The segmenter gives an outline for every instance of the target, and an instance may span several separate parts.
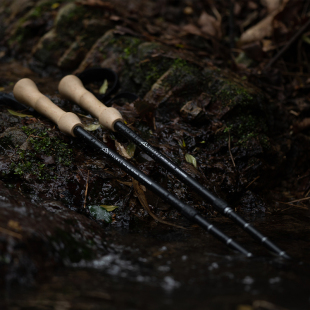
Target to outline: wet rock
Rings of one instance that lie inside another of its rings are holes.
[[[0,139],[7,138],[11,140],[12,144],[16,147],[20,146],[25,143],[27,139],[27,135],[19,128],[13,127],[9,127],[11,128],[7,128],[1,135],[0,133]]]
[[[52,29],[43,36],[40,40],[35,48],[34,47],[33,53],[34,57],[41,62],[47,65],[52,64],[56,64],[61,56],[64,52],[68,46],[69,42],[64,39],[60,36],[59,36],[55,30],[56,29]]]
[[[68,265],[84,260],[89,260],[108,252],[104,242],[104,233],[100,225],[83,215],[70,210],[57,202],[46,202],[39,205],[32,203],[16,190],[6,188],[3,182],[0,180],[0,244],[1,252],[0,257],[1,261],[0,268],[0,281],[1,285],[15,283],[32,285],[36,276],[42,272],[63,265]],[[11,225],[13,220],[16,225]]]
[[[221,197],[231,202],[241,198],[250,182],[258,177],[262,183],[268,169],[268,160],[277,152],[270,148],[267,121],[268,111],[265,98],[260,90],[230,72],[221,70],[202,60],[191,53],[148,39],[134,21],[127,21],[122,5],[104,5],[100,8],[95,8],[90,5],[81,5],[65,2],[56,9],[50,21],[52,25],[40,38],[39,43],[34,50],[33,57],[44,66],[51,64],[59,68],[68,70],[78,67],[75,73],[79,73],[88,68],[96,66],[107,67],[117,72],[120,79],[120,91],[128,91],[136,93],[141,99],[132,104],[126,104],[122,107],[116,106],[125,116],[135,130],[155,146],[159,147],[169,157],[183,167],[198,180]],[[105,162],[101,165],[97,165],[95,156],[89,153],[87,160],[82,154],[80,161],[77,155],[70,166],[66,167],[56,162],[57,158],[47,160],[51,154],[40,154],[40,159],[47,169],[54,167],[56,171],[51,171],[51,176],[56,177],[59,173],[67,179],[57,185],[63,187],[63,191],[57,190],[53,196],[45,183],[37,187],[41,189],[37,196],[43,198],[46,190],[55,200],[59,199],[73,208],[81,208],[85,197],[84,190],[89,170],[89,181],[93,186],[90,190],[87,203],[97,203],[126,205],[125,199],[119,197],[111,187],[115,186],[125,196],[129,191],[115,182],[115,178],[126,177],[120,170]],[[161,179],[152,165],[143,165],[152,162],[140,152],[136,152],[132,159],[138,166],[152,177]],[[193,205],[201,205],[201,201],[186,188],[177,190],[170,184],[165,184],[173,191]],[[193,172],[186,161],[186,154],[192,156],[197,161],[197,171]],[[114,147],[114,137],[106,139],[109,145]],[[109,171],[113,167],[113,175],[109,177],[102,169]],[[29,191],[34,191],[33,184],[25,184]],[[27,177],[28,183],[32,177],[29,172]],[[129,143],[124,143],[125,150]],[[258,185],[254,182],[252,188]],[[71,106],[72,111],[77,108]],[[106,188],[104,192],[100,187]]]

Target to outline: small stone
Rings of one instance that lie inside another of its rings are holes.
[[[14,146],[18,146],[22,145],[26,142],[27,138],[27,136],[21,129],[14,127],[9,127],[1,134],[0,135],[0,139],[6,137],[10,138]]]

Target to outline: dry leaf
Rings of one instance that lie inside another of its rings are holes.
[[[117,180],[118,182],[127,186],[131,186],[130,187],[133,185],[132,182],[128,182]]]
[[[19,222],[13,220],[9,220],[8,225],[8,227],[14,229],[18,231],[21,231],[22,229],[19,223]]]
[[[238,45],[241,46],[255,41],[259,41],[263,39],[272,35],[273,31],[273,24],[274,18],[277,14],[283,10],[288,0],[283,0],[279,5],[275,3],[273,5],[278,8],[273,10],[269,15],[252,27],[246,30],[241,36],[238,42]],[[272,7],[271,2],[272,1],[266,0],[266,4],[270,5],[270,9]]]
[[[94,119],[92,117],[84,115],[80,113],[75,113],[78,115],[85,118],[92,119]]]
[[[245,31],[241,36],[239,41],[238,44],[240,46],[256,41],[262,40],[263,38],[271,36],[273,31],[272,23],[275,15],[275,13],[269,15],[257,24],[254,26]]]
[[[148,213],[157,221],[161,223],[176,227],[180,228],[185,229],[184,227],[173,224],[160,219],[153,213],[152,212],[150,209],[146,198],[142,186],[145,187],[144,186],[139,184],[139,182],[134,179],[132,179],[133,184],[135,193],[137,196],[141,204]]]
[[[199,28],[192,24],[188,24],[184,26],[183,26],[182,30],[187,33],[190,34],[201,36],[202,34]]]
[[[202,12],[198,21],[198,23],[201,27],[201,31],[206,34],[217,38],[221,38],[222,34],[221,33],[221,21],[219,21],[214,17],[210,15],[205,12]]]
[[[115,144],[117,152],[124,157],[128,159],[130,159],[132,156],[129,155],[126,150],[122,144],[116,141],[115,140]]]
[[[274,11],[279,9],[283,1],[281,0],[261,0],[262,5],[266,6],[268,11],[268,13],[270,13]]]

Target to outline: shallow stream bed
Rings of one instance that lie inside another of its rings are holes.
[[[308,245],[310,240],[309,213],[292,209],[279,214],[253,219],[257,227],[289,253],[294,258],[290,262],[274,257],[262,247],[225,219],[217,218],[213,220],[223,231],[234,238],[255,254],[254,258],[248,259],[230,250],[205,232],[199,229],[184,231],[174,228],[167,228],[162,225],[149,229],[138,229],[126,230],[111,229],[106,232],[106,242],[109,248],[109,253],[90,262],[81,262],[49,272],[37,275],[39,279],[34,287],[21,287],[8,286],[1,294],[2,309],[76,309],[234,309],[239,310],[262,309],[274,310],[289,309],[310,309],[310,250]]]

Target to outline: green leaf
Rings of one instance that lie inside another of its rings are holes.
[[[97,130],[100,126],[100,124],[88,124],[90,125],[86,125],[85,124],[84,129],[88,131],[93,131]]]
[[[100,88],[99,91],[100,94],[105,94],[108,88],[108,82],[105,78],[104,82]]]
[[[189,154],[186,154],[185,157],[186,161],[191,164],[196,168],[197,168],[197,163],[196,158]]]
[[[12,115],[22,117],[34,117],[31,115],[23,114],[12,110],[8,109],[8,112]]]
[[[109,212],[110,212],[116,209],[117,207],[118,209],[118,206],[108,205],[100,205],[100,207],[101,207],[108,211]]]
[[[135,152],[136,146],[134,143],[129,143],[126,149],[126,151],[130,157],[133,157]]]
[[[112,222],[112,218],[110,213],[104,208],[99,205],[94,205],[92,206],[88,206],[89,210],[91,215],[98,220],[102,220],[108,223],[110,223]]]

